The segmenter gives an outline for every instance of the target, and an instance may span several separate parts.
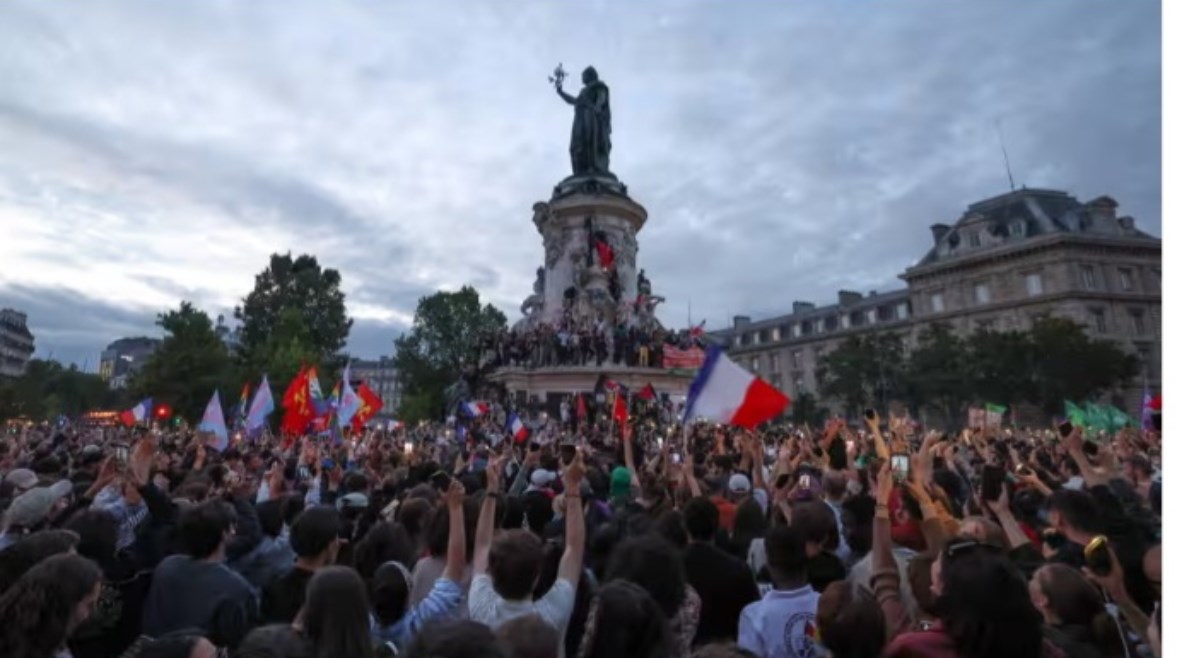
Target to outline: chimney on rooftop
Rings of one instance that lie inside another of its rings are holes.
[[[839,306],[845,307],[861,301],[863,297],[861,293],[853,291],[840,290],[838,293],[838,300]]]
[[[816,308],[812,302],[798,301],[793,301],[793,314],[797,314],[812,311]]]
[[[934,242],[938,244],[951,230],[951,227],[945,224],[938,223],[931,226]]]

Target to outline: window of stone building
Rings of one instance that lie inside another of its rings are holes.
[[[1024,237],[1026,232],[1026,224],[1022,221],[1015,221],[1010,226],[1010,234],[1014,237]]]
[[[931,295],[930,300],[931,307],[933,312],[938,313],[943,312],[945,308],[944,301],[944,296],[942,292],[936,292]]]
[[[1132,291],[1135,287],[1134,272],[1129,268],[1119,268],[1118,273],[1122,290],[1127,291]]]
[[[792,353],[792,364],[794,369],[800,370],[802,367],[802,352],[799,350],[794,350]]]
[[[779,355],[775,353],[771,353],[769,357],[769,367],[771,373],[777,373],[779,370]]]
[[[987,304],[991,302],[990,291],[988,283],[978,283],[974,285],[974,299],[977,304]]]
[[[767,329],[759,331],[760,342],[768,342],[770,339],[770,333]]]
[[[781,338],[781,327],[776,327],[772,329],[772,341],[779,341]]]
[[[901,320],[908,318],[908,307],[907,302],[903,302],[895,307],[896,313],[896,317]]]
[[[759,361],[759,357],[753,357],[751,360],[751,370],[755,373],[759,373],[759,367],[760,363]]]
[[[824,321],[824,327],[826,331],[835,331],[838,326],[838,320],[837,316],[827,316]]]
[[[844,329],[849,329],[851,325],[851,317],[848,315],[841,315],[841,327]]]
[[[1081,283],[1084,290],[1092,291],[1097,290],[1095,268],[1090,265],[1080,265],[1080,273]]]
[[[981,241],[980,234],[975,231],[967,233],[967,241],[969,246],[975,248],[981,246]]]
[[[801,322],[801,335],[806,336],[810,336],[813,332],[813,323],[809,320]]]
[[[866,320],[867,324],[875,324],[878,320],[878,311],[875,309],[869,309],[866,314]]]
[[[1137,335],[1144,335],[1146,332],[1146,326],[1143,312],[1139,310],[1131,310],[1130,314],[1134,332]]]
[[[1102,334],[1107,333],[1106,313],[1102,308],[1092,308],[1088,310],[1091,317],[1091,325],[1097,333]]]
[[[1040,273],[1034,272],[1025,275],[1026,291],[1029,296],[1038,296],[1044,293],[1042,277]]]
[[[793,329],[792,333],[794,337],[802,337],[802,324],[797,324],[793,325]]]

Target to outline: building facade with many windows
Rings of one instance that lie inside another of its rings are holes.
[[[1029,328],[1036,319],[1049,315],[1069,318],[1086,327],[1092,338],[1111,340],[1139,356],[1143,369],[1137,381],[1123,392],[1127,409],[1137,409],[1146,383],[1154,393],[1161,389],[1161,240],[1138,230],[1132,217],[1116,216],[1117,203],[1106,195],[1084,204],[1062,191],[1023,189],[972,204],[954,224],[932,225],[933,246],[918,263],[899,275],[907,287],[884,293],[839,292],[838,303],[819,307],[807,302],[794,302],[792,314],[755,321],[745,316],[734,317],[733,326],[711,335],[727,345],[732,358],[793,397],[806,392],[817,394],[819,358],[853,333],[885,330],[899,334],[910,347],[920,331],[933,323],[945,323],[961,334],[983,329],[1002,331]]]
[[[27,326],[27,314],[13,309],[0,309],[0,377],[19,377],[24,374],[28,364],[35,350],[34,336]]]

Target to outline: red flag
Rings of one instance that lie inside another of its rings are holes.
[[[578,419],[582,420],[587,417],[587,409],[584,394],[582,393],[577,395],[577,405],[576,414]]]
[[[656,398],[656,392],[651,383],[647,383],[647,385],[636,395],[639,399],[647,401],[652,400]]]
[[[305,366],[299,372],[289,385],[283,397],[283,404],[284,412],[281,425],[282,430],[298,435],[302,434],[313,417],[309,399],[309,382]]]
[[[625,397],[619,394],[615,396],[613,415],[616,422],[624,427],[628,420],[628,411]]]
[[[706,320],[704,319],[699,325],[690,328],[689,333],[690,338],[701,338],[704,334],[704,327]]]
[[[596,244],[596,249],[599,261],[602,268],[607,270],[612,268],[615,258],[613,250],[606,241],[597,239]]]
[[[361,431],[366,422],[371,418],[382,408],[383,404],[382,400],[365,383],[361,383],[356,392],[361,402],[360,406],[352,419],[352,428],[357,432]]]

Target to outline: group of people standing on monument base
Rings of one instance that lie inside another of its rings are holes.
[[[676,331],[629,326],[622,323],[611,325],[602,319],[589,323],[578,323],[566,318],[558,325],[542,324],[537,327],[514,331],[505,331],[487,340],[486,349],[491,367],[518,367],[531,369],[555,366],[594,366],[662,367],[664,347],[669,346],[682,349],[698,346],[700,340],[686,331]]]

